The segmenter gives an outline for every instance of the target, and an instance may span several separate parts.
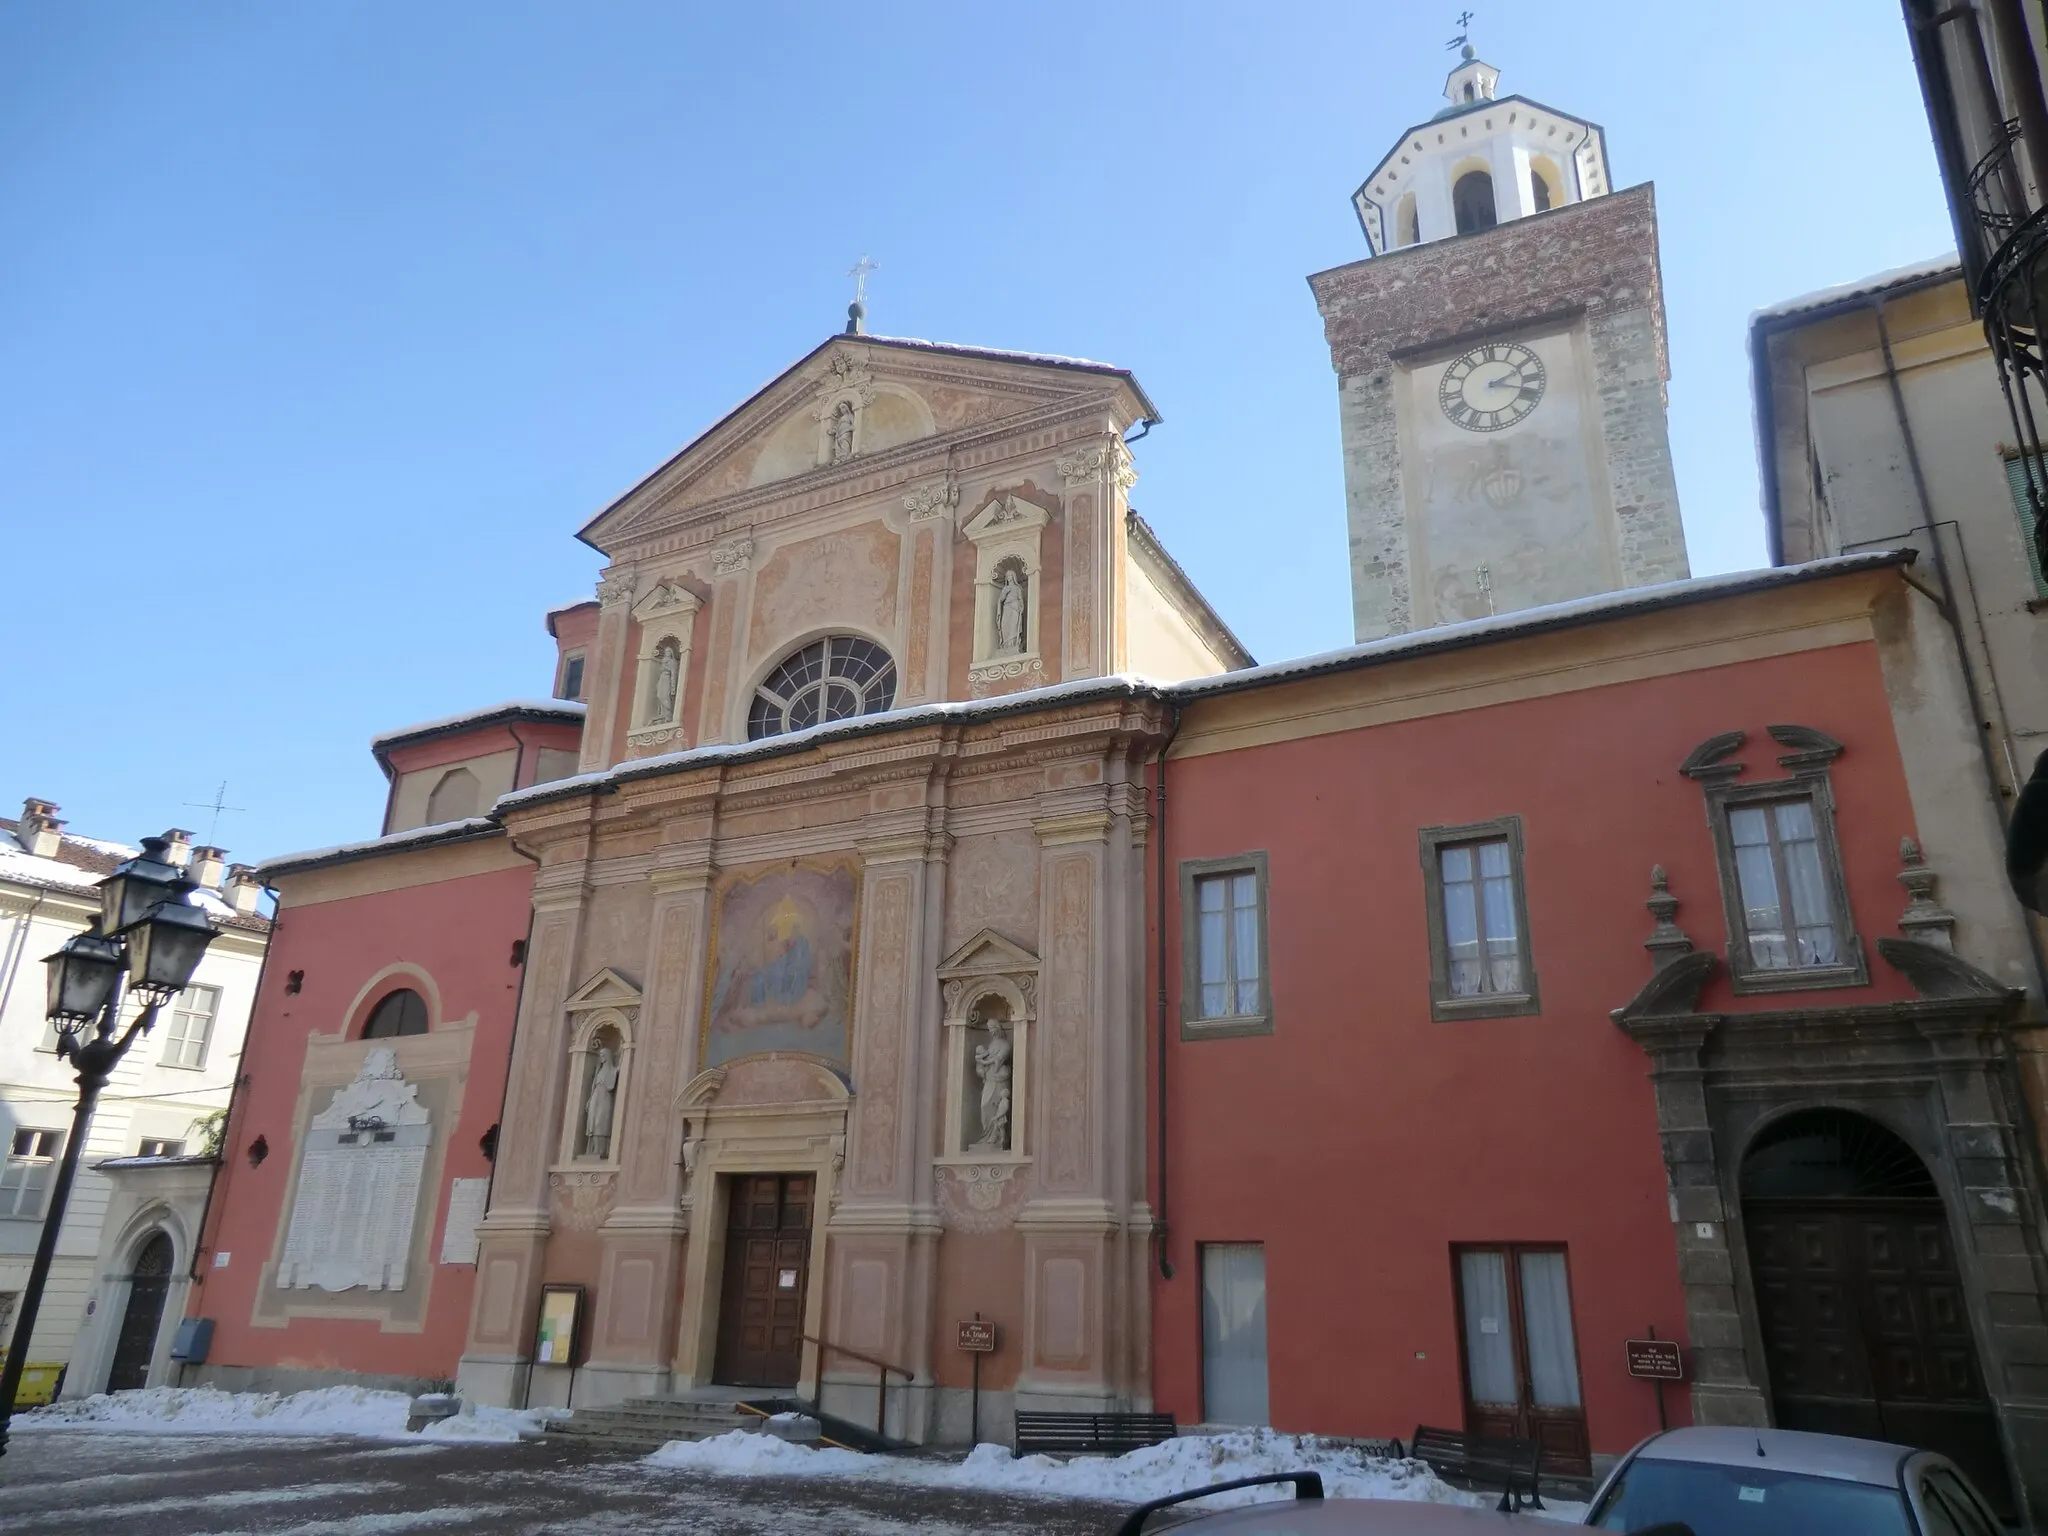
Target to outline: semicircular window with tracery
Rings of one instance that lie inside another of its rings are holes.
[[[852,636],[834,636],[809,643],[790,654],[760,683],[750,706],[747,731],[749,739],[761,739],[826,723],[885,711],[893,705],[898,681],[894,662],[886,650],[868,639]]]

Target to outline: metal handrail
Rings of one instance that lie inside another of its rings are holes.
[[[813,1378],[813,1404],[822,1409],[822,1382],[824,1367],[823,1352],[829,1350],[878,1368],[876,1435],[886,1438],[886,1392],[891,1371],[902,1376],[907,1387],[915,1382],[915,1373],[903,1367],[822,1338],[805,1334],[800,1336],[801,1342],[816,1345],[820,1352]]]

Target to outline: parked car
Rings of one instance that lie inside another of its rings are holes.
[[[1989,1504],[1954,1464],[1941,1455],[1891,1443],[1789,1430],[1691,1426],[1665,1432],[1643,1441],[1611,1472],[1591,1504],[1584,1524],[1604,1530],[1641,1533],[1678,1521],[1700,1536],[2000,1536],[2002,1529]]]
[[[1321,1477],[1312,1471],[1225,1481],[1147,1503],[1131,1511],[1116,1529],[1116,1536],[1157,1536],[1161,1531],[1194,1536],[1529,1536],[1542,1530],[1556,1535],[1562,1528],[1558,1522],[1486,1508],[1392,1500],[1325,1499]],[[1295,1499],[1190,1514],[1179,1506],[1211,1495],[1238,1488],[1293,1483]],[[1655,1536],[1691,1536],[1681,1527],[1673,1526]]]

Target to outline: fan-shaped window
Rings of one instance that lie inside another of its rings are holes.
[[[479,813],[481,795],[481,783],[469,769],[458,767],[443,775],[430,794],[427,807],[427,823],[431,825],[473,817]]]
[[[420,995],[408,988],[391,993],[378,1003],[363,1030],[362,1037],[368,1039],[424,1034],[428,1032],[428,1018],[425,1004]]]
[[[1453,188],[1454,211],[1457,233],[1465,234],[1488,229],[1496,225],[1498,217],[1492,180],[1489,173],[1474,169],[1459,177]]]
[[[1761,1132],[1743,1161],[1740,1187],[1745,1198],[1935,1197],[1938,1191],[1923,1161],[1900,1137],[1871,1118],[1835,1108],[1818,1108],[1790,1114]]]
[[[800,730],[823,723],[882,712],[893,706],[897,673],[892,659],[882,647],[860,637],[837,636],[807,644],[786,658],[760,685],[749,710],[748,737],[758,739]]]

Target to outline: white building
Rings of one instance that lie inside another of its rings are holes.
[[[97,1318],[93,1298],[105,1282],[123,1282],[156,1231],[144,1212],[128,1212],[136,1237],[102,1265],[95,1260],[113,1186],[93,1165],[113,1158],[178,1157],[200,1150],[197,1122],[228,1105],[271,925],[256,909],[261,889],[244,866],[228,866],[220,848],[192,846],[188,832],[169,832],[173,854],[211,897],[205,902],[221,929],[195,976],[113,1074],[92,1122],[29,1352],[22,1402],[48,1394],[55,1369],[72,1359],[76,1344],[99,1380],[66,1379],[67,1396],[102,1388],[121,1350],[98,1347],[97,1333],[120,1329],[119,1318]],[[19,819],[0,818],[0,1150],[0,1338],[8,1347],[75,1103],[75,1074],[55,1053],[56,1035],[46,1020],[43,958],[86,927],[99,913],[97,883],[136,848],[67,834],[48,801],[30,799]],[[147,1361],[159,1353],[154,1336],[174,1321],[167,1312],[150,1336],[134,1345]],[[177,1258],[189,1267],[190,1245],[180,1241]]]

